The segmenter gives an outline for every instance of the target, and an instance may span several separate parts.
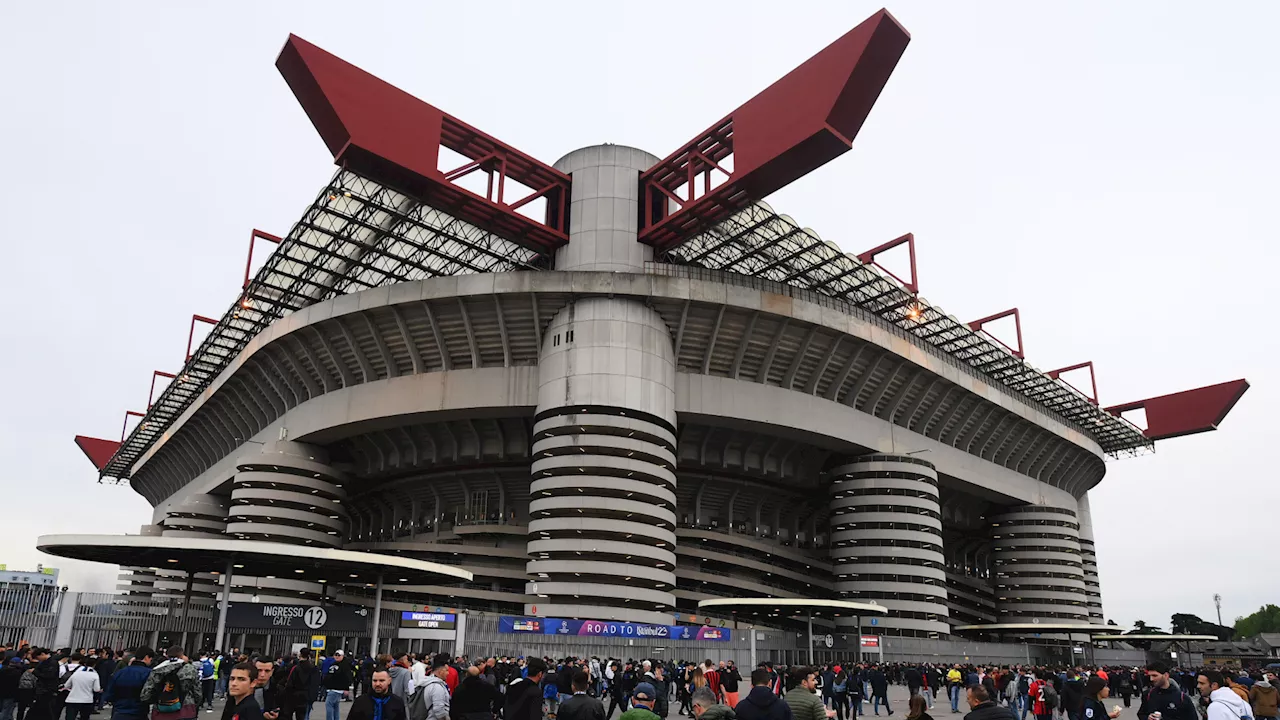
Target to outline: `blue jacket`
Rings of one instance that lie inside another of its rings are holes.
[[[141,701],[139,697],[142,689],[151,672],[151,668],[140,662],[134,662],[128,666],[118,670],[113,674],[104,691],[103,702],[113,703],[113,717],[130,717],[145,718],[149,712],[149,704]]]

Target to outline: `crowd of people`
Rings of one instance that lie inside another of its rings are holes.
[[[346,720],[610,720],[617,711],[621,720],[660,720],[673,714],[701,720],[852,720],[865,713],[894,715],[889,699],[889,686],[902,685],[909,691],[906,720],[933,720],[930,712],[964,713],[968,720],[1092,720],[1115,719],[1123,712],[1115,697],[1128,709],[1136,699],[1138,720],[1280,720],[1275,671],[1172,668],[1159,661],[1145,668],[1099,667],[1065,668],[894,663],[855,663],[788,667],[763,661],[744,678],[733,661],[676,662],[657,659],[482,657],[396,653],[355,659],[340,649],[314,659],[307,648],[285,656],[213,651],[190,657],[178,646],[160,653],[150,648],[60,650],[0,647],[0,720],[86,720],[110,706],[111,720],[191,720],[223,698],[222,720],[310,720],[313,705],[322,701],[326,720],[340,720],[343,702],[351,703]]]

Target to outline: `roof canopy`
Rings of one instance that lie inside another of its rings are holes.
[[[252,576],[278,576],[310,581],[352,584],[375,582],[380,574],[391,587],[399,583],[427,583],[472,581],[472,573],[460,568],[408,558],[355,551],[212,537],[195,541],[188,538],[136,535],[89,535],[70,534],[40,536],[36,546],[41,552],[74,559],[134,566],[174,569],[194,573],[219,573],[225,571],[228,561],[234,565],[234,572]]]
[[[703,600],[698,603],[699,610],[721,611],[737,614],[751,615],[832,617],[866,615],[882,615],[887,613],[886,607],[872,603],[863,603],[843,600],[800,598],[776,598],[759,597],[755,598],[722,598]]]
[[[967,631],[1001,633],[1025,632],[1029,631],[1040,633],[1063,633],[1063,632],[1095,635],[1122,632],[1125,628],[1109,625],[1092,625],[1085,623],[1059,622],[1044,622],[1042,623],[1004,623],[956,626],[953,630],[962,632]]]
[[[1183,634],[1175,635],[1153,634],[1136,634],[1130,635],[1115,634],[1111,635],[1097,635],[1092,639],[1103,641],[1128,641],[1132,640],[1149,641],[1218,641],[1219,637],[1212,635],[1203,635]]]

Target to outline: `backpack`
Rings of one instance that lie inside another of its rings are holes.
[[[1059,695],[1051,683],[1045,682],[1041,688],[1041,695],[1046,709],[1051,710],[1056,709],[1059,705]]]
[[[833,692],[838,693],[845,693],[847,690],[847,685],[845,681],[835,681],[833,684]]]
[[[160,713],[177,713],[181,711],[184,699],[183,694],[182,684],[178,677],[182,664],[176,661],[173,669],[165,673],[159,684],[159,690],[156,696],[155,705],[156,711]]]
[[[37,686],[37,681],[33,669],[27,669],[20,677],[18,685],[18,689],[23,690],[35,690]]]
[[[409,697],[406,709],[406,713],[409,720],[425,720],[430,714],[433,704],[428,704],[426,698],[426,684],[416,687]]]

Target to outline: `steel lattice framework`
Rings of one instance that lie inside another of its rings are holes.
[[[278,318],[326,299],[375,287],[441,276],[537,269],[543,265],[544,256],[346,169],[339,170],[249,283],[244,292],[222,316],[99,474],[101,478],[127,479],[135,463],[252,340]]]
[[[1113,456],[1153,449],[1153,443],[1141,429],[1124,419],[1100,408],[1081,393],[1031,366],[1000,344],[956,319],[853,256],[761,202],[751,205],[668,253],[671,262],[748,275],[844,300],[937,349],[983,377],[998,383],[1095,439],[1105,452]]]

